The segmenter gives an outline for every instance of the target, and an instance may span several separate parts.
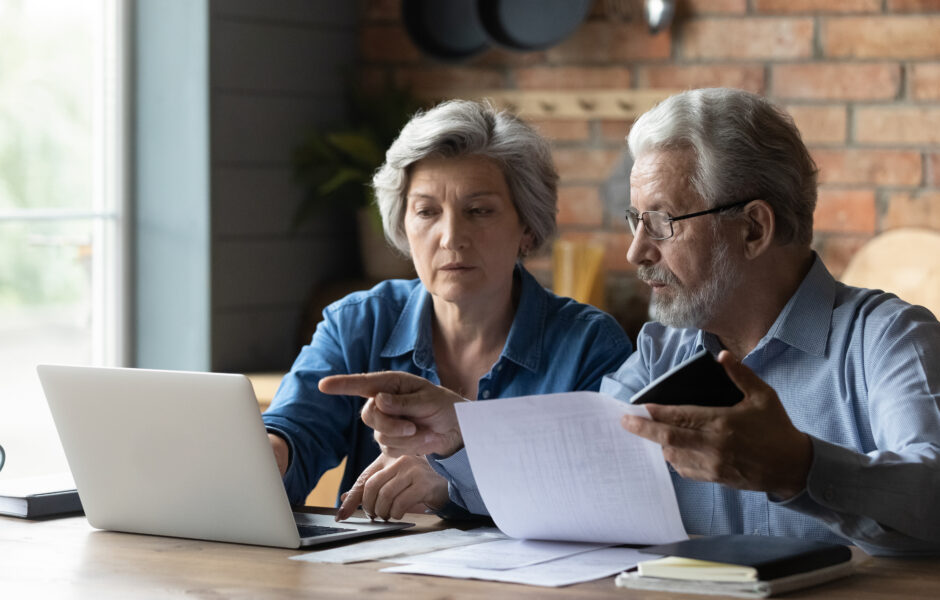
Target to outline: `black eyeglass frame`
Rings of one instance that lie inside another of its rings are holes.
[[[641,213],[631,207],[627,209],[625,217],[632,234],[635,236],[639,223],[643,221],[644,214],[657,213],[666,215],[666,221],[669,225],[670,230],[668,235],[661,237],[655,237],[648,233],[651,239],[659,241],[669,239],[674,236],[673,222],[725,211],[743,206],[755,200],[754,198],[724,205],[705,210],[674,217],[663,211],[645,211]],[[631,215],[635,216],[635,221],[631,221]]]

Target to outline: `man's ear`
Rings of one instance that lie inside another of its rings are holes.
[[[775,231],[775,216],[772,208],[765,200],[755,200],[744,207],[742,218],[745,224],[744,239],[745,256],[750,259],[756,258],[765,252],[773,242]]]

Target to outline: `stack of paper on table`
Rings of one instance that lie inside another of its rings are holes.
[[[595,392],[575,392],[458,404],[457,412],[470,464],[483,499],[499,530],[516,539],[487,542],[393,561],[408,563],[382,571],[473,578],[551,586],[566,585],[613,575],[633,566],[645,556],[633,549],[608,547],[617,544],[654,544],[686,539],[671,480],[659,446],[625,431],[619,425],[623,414],[649,415],[643,406],[634,406]]]

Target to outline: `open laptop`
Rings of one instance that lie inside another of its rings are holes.
[[[414,524],[399,522],[378,522],[352,518],[337,524],[330,515],[292,513],[250,381],[243,375],[133,369],[41,365],[36,368],[89,524],[99,529],[290,548],[315,545],[407,528]]]

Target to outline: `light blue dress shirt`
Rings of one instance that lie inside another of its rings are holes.
[[[940,551],[940,325],[928,310],[905,303],[892,294],[847,286],[833,279],[819,258],[762,340],[742,361],[776,391],[795,427],[811,436],[814,456],[805,491],[781,503],[764,493],[734,490],[717,484],[689,481],[671,471],[685,527],[690,534],[720,534],[735,533],[794,536],[845,543],[847,539],[873,554],[920,554]],[[605,378],[600,390],[627,401],[650,381],[705,347],[715,355],[722,349],[716,337],[698,330],[669,328],[655,322],[646,324],[637,338],[637,350],[614,375]]]
[[[320,379],[328,375],[396,370],[412,373],[439,384],[432,344],[432,299],[426,289],[418,280],[388,280],[367,291],[353,293],[326,308],[310,343],[302,349],[263,417],[267,429],[285,437],[292,452],[284,481],[291,503],[301,503],[323,473],[348,457],[340,491],[348,490],[362,471],[380,454],[371,429],[363,424],[358,414],[366,401],[359,397],[326,395],[316,388]],[[478,400],[575,390],[598,390],[602,377],[623,363],[632,350],[630,340],[612,317],[594,307],[556,296],[543,288],[523,267],[517,266],[514,275],[520,288],[518,307],[505,345],[497,363],[478,381]],[[466,516],[465,512],[453,503],[441,513],[450,516]],[[460,491],[451,485],[449,493],[465,507]],[[466,459],[465,451],[448,459],[451,464]]]

